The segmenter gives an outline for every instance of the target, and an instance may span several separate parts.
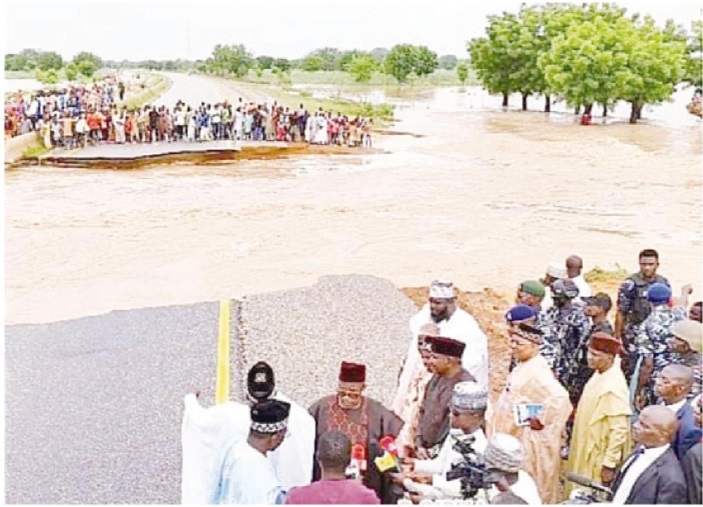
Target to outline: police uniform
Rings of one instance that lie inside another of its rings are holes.
[[[657,273],[652,280],[646,280],[640,272],[627,277],[618,290],[617,303],[618,309],[624,321],[623,337],[623,344],[627,353],[623,360],[623,369],[628,380],[631,376],[636,363],[637,349],[635,342],[640,331],[639,327],[651,313],[651,307],[647,299],[647,287],[654,283],[660,283],[669,284],[667,279]]]
[[[636,351],[638,355],[651,355],[653,359],[653,370],[645,389],[645,404],[655,403],[653,388],[660,371],[666,366],[676,362],[676,353],[669,348],[668,340],[672,337],[671,328],[675,322],[686,318],[686,309],[681,307],[671,308],[665,304],[661,304],[654,307],[644,322],[640,325],[639,332],[635,340]]]
[[[577,405],[584,387],[592,372],[588,367],[586,359],[588,339],[591,333],[591,326],[589,318],[585,314],[585,304],[580,302],[574,302],[566,309],[561,309],[555,306],[549,309],[538,326],[543,333],[543,340],[539,351],[547,361],[561,384],[569,391],[570,399],[573,405]]]

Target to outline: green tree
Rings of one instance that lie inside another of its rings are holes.
[[[703,21],[700,20],[693,23],[691,33],[687,40],[686,55],[686,66],[683,80],[692,85],[699,88],[703,87]]]
[[[316,70],[323,70],[327,71],[338,70],[338,60],[340,56],[339,49],[326,47],[327,48],[318,49],[307,55],[302,66],[305,70],[305,61],[311,58],[315,58],[315,67],[319,61],[320,68]]]
[[[462,85],[464,85],[468,77],[468,68],[466,64],[465,63],[461,63],[457,65],[456,69],[458,78]]]
[[[41,52],[37,58],[37,67],[41,70],[45,71],[51,69],[58,70],[62,68],[63,64],[63,59],[58,53],[54,52]]]
[[[393,47],[385,58],[385,67],[386,73],[395,77],[399,83],[405,83],[409,75],[414,71],[415,67],[416,50],[414,46],[407,44],[401,44]]]
[[[342,51],[339,55],[336,64],[337,69],[347,72],[349,71],[349,67],[354,59],[359,56],[367,54],[363,52],[358,50],[352,50],[350,51]]]
[[[457,67],[458,63],[458,58],[454,55],[444,55],[438,58],[438,63],[440,68],[448,70],[451,70]]]
[[[254,61],[251,54],[244,45],[221,45],[217,44],[213,50],[212,56],[209,62],[209,67],[217,74],[228,73],[233,74],[237,77],[241,77],[245,76],[250,68],[252,68]]]
[[[102,60],[97,56],[89,52],[81,52],[74,57],[72,61],[76,66],[81,74],[85,75],[87,77],[92,77],[95,72],[102,67]]]
[[[619,73],[616,77],[619,94],[618,98],[625,100],[631,104],[630,122],[635,123],[639,119],[644,105],[660,103],[670,99],[677,83],[685,76],[686,66],[686,42],[677,37],[671,37],[671,33],[659,29],[651,18],[646,17],[633,26],[633,33],[624,40],[629,56],[625,72]]]
[[[310,55],[303,60],[301,67],[303,70],[312,72],[317,71],[323,70],[324,63],[323,59],[319,56],[315,55]]]
[[[418,76],[424,76],[432,73],[438,68],[438,58],[436,53],[430,50],[425,46],[421,46],[414,48],[415,54],[413,72]]]
[[[267,56],[260,56],[256,58],[256,60],[261,69],[267,70],[272,68],[275,59],[273,57]]]
[[[378,67],[378,63],[372,56],[364,54],[365,55],[359,55],[353,58],[348,67],[348,71],[354,78],[356,82],[363,83],[367,83],[371,78]]]
[[[273,66],[273,67],[285,72],[289,71],[291,68],[291,62],[288,60],[284,58],[279,58],[274,61]]]
[[[28,60],[23,56],[19,54],[7,54],[5,58],[5,71],[22,71],[26,69],[28,65]]]
[[[70,63],[64,67],[64,71],[67,79],[69,81],[74,81],[78,78],[79,70],[75,64],[71,63]]]
[[[40,83],[48,85],[53,85],[59,83],[59,77],[57,72],[55,69],[51,69],[44,71],[40,69],[36,74],[36,78]]]

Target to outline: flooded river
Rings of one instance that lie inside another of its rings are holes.
[[[488,98],[475,90],[440,89],[399,98],[395,135],[375,136],[375,154],[299,156],[266,160],[240,160],[218,165],[196,166],[185,163],[128,171],[28,167],[5,172],[6,254],[6,314],[8,323],[47,322],[121,309],[195,302],[308,285],[324,274],[363,273],[388,278],[399,286],[420,286],[439,276],[451,277],[464,291],[489,287],[510,293],[520,281],[542,275],[547,263],[578,252],[590,267],[637,269],[637,251],[650,246],[661,251],[661,272],[671,280],[677,293],[683,283],[694,283],[694,300],[701,300],[701,122],[670,104],[648,113],[655,120],[632,127],[616,113],[608,125],[579,126],[572,114],[497,110],[498,98]]]

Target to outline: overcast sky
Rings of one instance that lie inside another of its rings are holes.
[[[506,11],[517,12],[521,0],[497,0],[486,2],[435,0],[343,0],[246,0],[181,2],[149,0],[131,3],[95,0],[88,2],[3,2],[5,29],[5,53],[17,52],[26,48],[56,51],[67,59],[86,49],[108,60],[193,59],[207,58],[216,44],[243,44],[257,55],[298,58],[319,47],[371,50],[376,47],[390,47],[399,43],[424,44],[441,55],[450,53],[465,58],[466,40],[483,34],[487,15]],[[661,22],[670,17],[689,28],[691,21],[701,17],[700,2],[666,1],[648,2],[628,0],[616,2],[632,12],[648,13]]]

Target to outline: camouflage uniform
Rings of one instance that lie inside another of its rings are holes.
[[[572,404],[576,407],[584,387],[593,372],[588,368],[586,359],[588,339],[591,333],[590,319],[584,314],[585,304],[580,302],[573,302],[567,309],[563,310],[556,307],[550,308],[538,325],[543,333],[543,341],[539,351],[545,358],[561,384],[568,390]]]
[[[664,283],[668,285],[668,279],[658,274],[650,281],[645,280],[642,274],[639,272],[626,278],[619,288],[617,299],[617,307],[624,321],[624,326],[622,339],[626,354],[621,363],[628,382],[633,372],[637,358],[637,348],[635,343],[640,331],[640,326],[650,314],[651,306],[647,299],[647,287],[654,283]]]
[[[674,323],[686,318],[686,309],[681,307],[671,308],[665,304],[661,304],[654,307],[648,317],[640,326],[635,342],[637,354],[645,356],[650,354],[653,358],[653,370],[645,389],[645,405],[655,403],[655,398],[653,392],[653,388],[660,371],[669,364],[675,362],[676,353],[668,347],[671,336],[671,328]]]

